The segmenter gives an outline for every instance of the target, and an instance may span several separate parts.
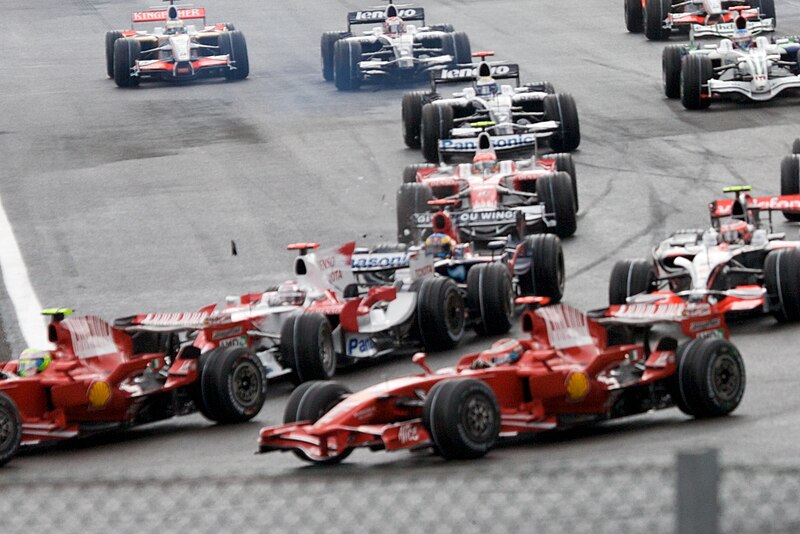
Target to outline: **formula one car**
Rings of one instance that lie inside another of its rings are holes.
[[[477,146],[477,136],[481,131],[490,130],[494,147],[497,152],[536,149],[538,141],[545,140],[554,151],[573,151],[581,143],[577,109],[572,95],[556,93],[549,81],[520,85],[518,64],[487,62],[486,58],[492,56],[494,52],[477,52],[472,57],[481,57],[479,65],[470,64],[438,69],[431,74],[431,92],[415,91],[405,94],[402,101],[403,134],[406,145],[412,148],[421,148],[425,159],[430,162],[438,162],[440,156],[462,153],[474,153]],[[473,84],[445,98],[437,92],[437,85],[469,82]],[[514,85],[496,83],[504,78],[516,81]]]
[[[559,154],[540,159],[498,161],[489,136],[483,132],[479,137],[477,151],[472,163],[464,163],[456,166],[416,165],[407,168],[404,174],[404,183],[397,192],[397,204],[398,240],[402,242],[421,242],[432,229],[433,218],[437,208],[453,226],[453,238],[462,242],[473,242],[478,249],[493,241],[509,237],[520,242],[527,234],[544,231],[564,237],[573,236],[577,226],[576,216],[577,202],[574,167],[569,154]]]
[[[398,6],[389,1],[389,5],[384,9],[373,9],[348,13],[348,28],[346,32],[330,31],[323,33],[321,40],[322,71],[325,81],[334,81],[337,90],[357,90],[363,82],[372,81],[410,82],[419,80],[435,67],[470,61],[470,44],[468,36],[462,32],[455,32],[450,24],[426,26],[424,9],[420,7]],[[383,23],[362,35],[353,35],[352,25]],[[419,21],[421,26],[406,23]]]
[[[331,382],[310,382],[294,390],[284,411],[284,425],[261,429],[258,452],[292,451],[302,460],[322,464],[335,464],[346,458],[356,447],[392,451],[402,449],[413,451],[430,447],[445,459],[466,459],[484,456],[500,438],[588,424],[677,405],[684,413],[700,418],[725,416],[737,407],[745,390],[745,367],[738,349],[724,338],[706,337],[725,332],[722,316],[690,315],[669,306],[622,306],[589,316],[564,304],[526,311],[522,318],[522,329],[531,336],[526,339],[501,339],[484,351],[462,357],[455,367],[431,371],[420,352],[412,360],[423,368],[423,374],[393,379],[352,394],[344,386]],[[677,323],[692,340],[682,344],[669,334],[655,340],[650,327],[662,322]],[[621,339],[615,331],[624,325],[635,325],[646,333],[643,340]]]
[[[310,380],[329,379],[337,368],[393,353],[416,350],[423,346],[432,351],[454,348],[463,336],[467,317],[462,296],[454,281],[432,276],[432,269],[412,270],[403,282],[391,285],[358,280],[351,266],[355,242],[338,247],[314,252],[318,245],[314,243],[295,243],[289,247],[300,252],[294,263],[294,279],[266,291],[231,298],[222,306],[211,305],[193,313],[165,313],[143,314],[118,320],[117,325],[131,332],[143,331],[173,336],[192,345],[203,354],[220,346],[245,348],[262,358],[270,378],[286,374],[296,384]]]
[[[27,350],[17,359],[0,364],[0,465],[6,464],[16,453],[19,446],[60,440],[157,421],[199,410],[209,419],[221,423],[245,422],[260,412],[266,395],[266,376],[261,362],[247,351],[236,347],[221,347],[202,355],[194,347],[184,346],[176,354],[164,352],[153,335],[146,333],[129,334],[94,316],[68,316],[72,310],[55,309],[44,311],[51,316],[47,337],[56,347],[50,351]]]
[[[166,10],[157,9],[132,13],[132,29],[107,32],[105,38],[107,75],[120,87],[138,86],[142,80],[184,81],[208,77],[224,77],[229,80],[243,80],[249,75],[249,60],[244,35],[229,23],[205,24],[205,8],[191,8],[174,5],[174,0],[163,0],[171,3]],[[163,27],[156,27],[151,31],[133,29],[133,24],[165,22]],[[199,29],[192,25],[185,25],[184,20],[202,19],[204,25]]]
[[[774,0],[624,0],[624,10],[626,27],[629,32],[636,33],[644,32],[646,37],[651,40],[667,40],[674,30],[690,33],[689,38],[714,36],[721,37],[731,37],[735,30],[734,20],[740,16],[747,20],[746,29],[756,32],[774,31],[776,23]]]
[[[680,98],[684,108],[693,110],[707,108],[713,99],[731,96],[753,101],[768,101],[787,90],[800,88],[800,66],[797,55],[800,50],[800,41],[795,37],[776,39],[772,44],[766,37],[758,36],[750,45],[738,46],[728,39],[722,39],[718,45],[703,45],[695,42],[688,45],[673,45],[665,47],[662,54],[663,85],[665,95],[669,98]]]
[[[609,299],[611,304],[653,303],[682,305],[687,302],[707,307],[715,313],[740,316],[770,312],[780,321],[800,321],[800,241],[785,241],[785,234],[772,232],[771,215],[768,221],[761,220],[761,212],[781,211],[800,216],[800,194],[752,198],[749,185],[725,188],[735,198],[715,200],[709,204],[712,226],[707,230],[682,230],[675,233],[652,250],[651,260],[624,260],[616,263],[610,276]]]

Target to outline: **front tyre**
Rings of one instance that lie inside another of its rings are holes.
[[[681,102],[686,109],[692,110],[696,110],[708,108],[710,104],[710,93],[708,89],[708,82],[712,77],[713,69],[710,57],[689,54],[684,57],[682,61],[680,94]]]
[[[559,122],[556,129],[548,140],[551,149],[557,152],[570,152],[578,148],[581,140],[579,118],[576,104],[572,95],[565,93],[547,94],[544,100],[545,119]]]
[[[410,148],[420,148],[421,144],[420,137],[422,114],[422,109],[425,102],[425,91],[413,91],[403,95],[402,102],[402,113],[403,135],[405,144]]]
[[[360,63],[362,59],[362,47],[360,42],[349,39],[336,41],[334,45],[334,80],[336,88],[341,91],[350,91],[359,89],[361,84],[361,78]]]
[[[334,376],[336,365],[336,356],[334,350],[330,323],[324,315],[317,313],[299,313],[286,318],[281,328],[280,349],[283,361],[293,369],[289,377],[296,385],[305,382],[313,380],[326,380]]]
[[[662,81],[665,97],[672,99],[680,98],[681,78],[681,62],[682,60],[681,47],[677,45],[668,45],[663,49],[662,56]]]
[[[644,23],[644,32],[646,37],[650,40],[665,40],[669,38],[672,29],[664,27],[664,22],[671,10],[671,0],[646,0],[643,13]]]
[[[417,294],[417,322],[421,339],[426,350],[433,351],[440,351],[454,348],[463,337],[465,329],[466,313],[464,301],[456,283],[451,279],[440,275],[423,279]]]
[[[290,396],[284,411],[284,424],[302,421],[314,423],[351,393],[349,389],[335,382],[325,381],[314,381],[304,383],[296,388]],[[310,456],[303,452],[294,449],[294,454],[301,459],[315,463],[327,465],[339,463],[352,453],[352,449],[347,449],[336,455],[324,458],[318,458]]]
[[[452,133],[454,118],[454,113],[452,107],[446,104],[432,103],[428,103],[423,106],[422,111],[422,115],[420,136],[422,152],[426,161],[434,163],[439,161],[439,141],[442,139],[449,139]]]
[[[469,316],[474,322],[474,329],[480,335],[488,336],[504,334],[511,328],[514,311],[514,294],[511,276],[508,270],[502,263],[485,263],[473,266],[469,271],[467,277],[467,303]]]
[[[430,212],[430,207],[427,202],[433,199],[432,189],[428,185],[421,183],[405,183],[399,188],[396,199],[396,210],[398,237],[399,243],[413,243],[421,240],[421,231],[417,228],[415,223],[412,218],[414,214]]]
[[[611,273],[609,283],[609,305],[621,305],[627,303],[627,298],[641,293],[650,293],[655,289],[656,283],[656,275],[652,267],[648,261],[644,259],[627,259],[616,262]]]
[[[800,156],[793,154],[784,157],[781,162],[781,195],[793,195],[800,194]],[[800,213],[795,212],[783,211],[784,217],[789,221],[800,221]],[[800,140],[795,140],[796,144]]]
[[[20,446],[22,434],[22,425],[19,412],[13,400],[4,393],[0,393],[0,467],[9,462],[16,454]]]
[[[764,266],[765,286],[770,310],[779,322],[794,322],[800,320],[800,249],[778,249],[768,253],[765,260]]]
[[[322,34],[320,43],[322,70],[323,77],[325,81],[334,81],[334,51],[335,43],[341,38],[340,33],[336,31],[327,31]]]
[[[624,0],[624,12],[626,28],[630,33],[640,33],[643,31],[644,21],[643,10],[641,0]]]
[[[246,349],[239,347],[221,347],[209,352],[200,377],[203,403],[218,423],[225,424],[244,422],[253,418],[261,409],[266,398],[267,383],[265,370],[260,360]]]
[[[577,220],[575,210],[575,197],[572,187],[572,180],[566,172],[558,172],[554,174],[541,176],[536,181],[536,190],[539,201],[544,204],[546,214],[554,220],[556,226],[547,226],[547,232],[556,234],[561,238],[573,236],[577,228]]]
[[[118,87],[131,87],[136,86],[140,83],[138,76],[133,76],[132,70],[140,56],[141,46],[137,40],[132,38],[120,38],[115,41],[113,55],[114,65],[113,74],[115,82]]]
[[[538,296],[549,297],[552,303],[558,303],[563,296],[565,285],[565,266],[563,252],[560,240],[555,234],[538,234],[526,237],[518,247],[513,270],[518,282],[521,296]]]
[[[221,55],[228,55],[233,68],[226,71],[225,76],[227,80],[242,80],[248,77],[249,73],[249,59],[247,49],[246,41],[242,32],[235,30],[221,33],[219,37],[219,50]]]

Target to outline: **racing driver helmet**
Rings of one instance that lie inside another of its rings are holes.
[[[185,31],[183,19],[175,18],[173,19],[168,19],[165,23],[165,33],[169,34],[182,33]]]
[[[496,95],[499,91],[499,84],[490,76],[479,77],[475,84],[475,94],[480,97],[490,97]]]
[[[47,351],[33,348],[27,348],[21,354],[18,363],[17,374],[22,377],[27,377],[34,376],[40,372],[44,371],[49,365],[52,360],[51,354]]]
[[[749,225],[744,221],[738,220],[727,224],[722,225],[720,229],[720,233],[724,242],[731,244],[741,243],[741,244],[749,242],[750,238],[750,230]]]
[[[453,239],[446,234],[440,233],[434,233],[425,240],[425,251],[426,255],[442,259],[449,259],[452,255],[454,244]]]
[[[286,305],[301,306],[305,301],[306,293],[296,282],[284,282],[278,286],[277,295],[277,301],[282,305]]]
[[[405,25],[402,19],[398,17],[388,17],[384,22],[383,28],[386,35],[395,36],[405,33]]]
[[[476,154],[473,159],[473,168],[479,172],[490,172],[495,169],[497,162],[496,154],[490,152],[481,152]]]
[[[734,31],[731,40],[733,48],[745,50],[749,49],[752,43],[753,39],[751,32],[747,28],[747,20],[742,16],[738,16],[735,22],[736,29]]]

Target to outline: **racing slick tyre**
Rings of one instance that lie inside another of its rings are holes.
[[[681,59],[682,61],[681,47],[677,45],[667,45],[662,52],[662,81],[665,97],[672,99],[680,98],[681,80]]]
[[[206,353],[200,377],[202,404],[201,413],[222,424],[243,422],[252,419],[261,409],[265,400],[267,387],[266,372],[259,358],[243,347],[221,347]]]
[[[781,162],[781,195],[793,195],[800,194],[800,156],[794,155],[784,156]],[[783,211],[784,217],[789,221],[800,221],[800,213],[796,213]]]
[[[492,336],[507,333],[511,327],[514,311],[514,293],[511,276],[506,266],[500,263],[485,263],[476,265],[469,269],[467,277],[467,305],[469,318],[474,321],[474,329],[480,335]]]
[[[114,78],[114,45],[117,40],[122,37],[122,32],[118,31],[108,31],[105,35],[105,46],[106,68],[107,74],[109,78]]]
[[[403,95],[402,102],[402,112],[403,136],[405,144],[410,148],[420,148],[420,134],[422,115],[422,109],[425,102],[425,91],[413,91]]]
[[[624,10],[625,22],[627,30],[632,33],[642,33],[644,24],[643,9],[640,0],[624,0]]]
[[[792,147],[792,155],[796,155],[800,154],[800,138],[796,138],[793,142]]]
[[[646,0],[643,12],[644,30],[645,36],[650,40],[665,40],[669,38],[672,29],[664,27],[664,22],[671,10],[671,0]]]
[[[575,211],[577,213],[579,209],[579,204],[577,186],[577,179],[574,161],[571,154],[567,153],[548,154],[545,158],[553,159],[555,171],[560,172],[565,172],[570,175],[573,191]]]
[[[327,31],[322,34],[320,47],[321,49],[322,74],[325,81],[334,81],[334,51],[335,43],[341,38],[341,34],[337,31]]]
[[[644,259],[627,259],[616,262],[611,273],[609,283],[609,305],[619,305],[626,304],[627,298],[642,293],[649,293],[656,289],[656,275],[650,263]]]
[[[139,85],[139,77],[132,76],[131,69],[139,58],[141,48],[139,43],[136,39],[130,38],[118,38],[114,44],[114,51],[113,55],[114,61],[114,78],[115,82],[118,87],[130,87]]]
[[[396,201],[396,210],[398,234],[398,241],[401,243],[412,243],[421,240],[421,236],[419,231],[415,227],[412,220],[412,216],[416,213],[427,213],[430,209],[428,203],[433,197],[431,188],[428,185],[420,183],[404,183],[398,191]]]
[[[423,106],[422,113],[420,136],[422,152],[426,161],[434,163],[439,161],[439,153],[438,146],[439,140],[450,138],[453,126],[454,115],[452,107],[446,104],[428,103]]]
[[[457,64],[468,64],[472,62],[471,47],[469,39],[467,34],[463,32],[455,32],[451,34],[454,40],[455,59]]]
[[[422,280],[417,295],[417,323],[421,340],[426,350],[431,351],[439,351],[454,348],[460,341],[464,335],[466,319],[466,313],[464,301],[456,283],[452,279],[441,276],[434,276]]]
[[[437,168],[437,165],[429,163],[420,163],[408,165],[404,168],[403,173],[403,183],[417,183],[417,172],[421,169],[433,169]]]
[[[693,110],[697,110],[707,108],[710,104],[710,100],[707,87],[709,81],[712,77],[713,69],[711,59],[705,56],[691,55],[686,55],[682,61],[681,73],[680,94],[681,102],[686,109]]]
[[[800,320],[800,249],[779,249],[767,253],[764,266],[765,286],[770,310],[779,322],[792,322]]]
[[[546,214],[555,220],[555,227],[547,227],[547,232],[556,234],[561,238],[573,236],[577,228],[577,223],[575,209],[575,198],[573,190],[571,177],[565,172],[556,172],[556,173],[539,177],[536,181],[536,189],[538,200],[544,204]]]
[[[219,37],[219,53],[222,55],[229,55],[231,63],[235,69],[226,71],[224,76],[229,80],[242,80],[248,77],[249,73],[249,59],[247,49],[246,41],[242,32],[233,30],[221,33]]]
[[[705,337],[692,340],[677,349],[675,378],[671,383],[671,396],[681,411],[697,418],[706,418],[723,416],[732,412],[739,404],[744,393],[746,380],[744,362],[737,348],[729,341],[721,338]]]
[[[362,47],[360,42],[349,39],[336,41],[334,48],[334,80],[336,88],[342,91],[359,89],[361,84],[361,76],[360,63],[362,59]]]
[[[558,303],[563,296],[565,285],[565,269],[563,252],[559,238],[552,234],[539,234],[526,237],[518,247],[514,267],[514,274],[517,278],[521,296],[538,296],[549,297],[552,303]]]
[[[290,396],[284,411],[284,423],[292,423],[300,421],[306,421],[315,422],[346,397],[351,394],[350,390],[338,383],[326,381],[314,381],[304,383],[296,388]],[[302,452],[294,450],[294,454],[301,459],[321,464],[335,464],[341,462],[351,453],[352,449],[343,450],[340,455],[322,459],[309,456]]]
[[[13,400],[3,393],[0,393],[0,466],[4,465],[12,459],[16,454],[20,445],[22,434],[22,425],[19,412]]]
[[[446,459],[474,459],[484,456],[495,444],[499,436],[501,420],[499,406],[495,395],[491,388],[482,381],[473,379],[450,379],[438,383],[429,391],[423,406],[423,425],[429,432],[437,452]]]
[[[751,6],[759,8],[761,17],[764,18],[773,18],[775,25],[777,22],[776,13],[775,9],[774,0],[755,0],[752,2],[748,2]]]
[[[431,25],[430,28],[433,31],[439,31],[447,33],[451,33],[454,32],[454,28],[452,24],[434,24],[436,25]]]
[[[551,149],[557,152],[570,152],[578,148],[581,138],[579,121],[577,108],[573,97],[569,94],[565,93],[548,94],[544,100],[545,119],[559,122],[558,127],[548,139]]]
[[[334,376],[336,365],[336,355],[334,349],[330,323],[324,315],[317,313],[298,313],[287,318],[281,327],[280,350],[283,361],[293,369],[289,377],[295,385],[312,380],[326,380]]]

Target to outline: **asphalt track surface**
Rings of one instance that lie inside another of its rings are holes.
[[[406,88],[366,88],[354,93],[339,93],[321,78],[318,43],[322,30],[345,29],[345,12],[363,7],[359,1],[205,2],[211,21],[231,21],[247,36],[251,73],[244,82],[211,81],[185,85],[147,84],[132,90],[118,89],[104,74],[103,32],[126,26],[131,12],[147,7],[147,2],[71,0],[62,2],[4,3],[4,57],[0,70],[0,153],[3,159],[0,198],[13,227],[35,291],[43,306],[68,306],[109,318],[145,311],[187,311],[229,295],[257,290],[288,277],[293,254],[284,248],[289,242],[314,240],[329,246],[353,239],[369,244],[391,241],[395,233],[394,199],[404,165],[420,161],[419,153],[404,148],[401,136],[400,99]],[[583,140],[576,154],[581,209],[576,236],[564,242],[568,277],[565,301],[586,310],[606,305],[608,276],[616,259],[642,256],[671,230],[708,225],[706,204],[727,185],[750,184],[757,193],[779,192],[779,162],[800,132],[800,100],[792,98],[761,105],[714,104],[707,112],[688,112],[661,93],[661,44],[625,32],[621,1],[571,0],[557,1],[484,0],[425,2],[429,23],[449,22],[469,34],[473,50],[494,50],[499,58],[520,62],[524,81],[548,80],[577,99]],[[680,449],[718,447],[723,461],[796,463],[800,423],[798,326],[783,326],[766,317],[732,326],[733,339],[745,356],[748,388],[738,411],[723,420],[693,421],[674,409],[497,449],[479,464],[500,479],[521,463],[609,460],[665,463]],[[328,470],[307,469],[292,455],[253,456],[258,428],[280,422],[290,385],[274,383],[264,409],[251,424],[217,428],[198,416],[175,419],[113,436],[21,455],[2,470],[6,479],[85,478],[117,472],[130,473],[168,464],[173,470],[216,476],[246,472],[277,478],[302,472],[307,479],[323,480]],[[336,472],[358,478],[373,469],[407,480],[424,480],[429,472],[465,475],[473,468],[467,463],[447,464],[434,456],[356,452]],[[417,369],[406,359],[398,358],[339,376],[353,390]],[[0,308],[6,339],[13,354],[25,346],[4,288]],[[800,0],[777,1],[778,23],[782,33],[800,33]],[[455,352],[430,356],[429,363],[436,367],[454,362],[459,354],[488,345],[472,336]],[[795,239],[799,227],[777,218],[777,228]],[[365,479],[362,498],[380,489]],[[237,243],[238,255],[231,256],[231,239]]]

